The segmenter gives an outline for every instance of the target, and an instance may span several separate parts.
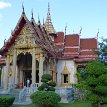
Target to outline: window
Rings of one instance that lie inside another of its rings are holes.
[[[64,74],[64,83],[68,83],[68,74]]]

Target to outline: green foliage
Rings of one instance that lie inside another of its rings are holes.
[[[98,103],[100,101],[100,97],[98,95],[91,93],[89,94],[87,94],[86,98],[90,101],[92,101],[94,103]]]
[[[56,85],[57,84],[53,81],[51,81],[47,84],[50,86],[55,87]]]
[[[39,91],[35,92],[35,93],[31,95],[31,99],[33,103],[39,105],[39,107],[53,107],[58,104],[58,103],[61,99],[59,95],[54,92],[50,91],[46,92],[48,91]]]
[[[98,83],[98,79],[92,76],[90,77],[88,77],[86,82],[87,82],[89,86],[93,87],[97,85]]]
[[[103,95],[107,94],[107,86],[96,86],[95,88],[95,92],[99,93],[99,94]]]
[[[42,80],[41,80],[42,82],[47,82],[49,81],[52,80],[52,76],[50,74],[45,74],[42,76]],[[46,80],[44,81],[44,80]],[[47,81],[46,81],[47,80]]]
[[[103,100],[103,102],[107,104],[107,96],[105,96]]]
[[[44,83],[40,86],[38,88],[39,91],[55,91],[55,88],[53,88],[57,85],[56,84],[53,80],[52,82],[52,76],[49,74],[44,74],[42,77],[41,82],[42,82]]]
[[[13,103],[15,99],[15,97],[9,96],[0,96],[0,107],[8,107],[12,106]]]
[[[103,62],[102,64],[99,60],[95,60],[90,62],[86,65],[86,68],[81,72],[83,73],[79,72],[78,76],[79,76],[78,78],[80,79],[79,83],[78,83],[75,85],[77,89],[78,87],[79,91],[80,89],[83,90],[84,90],[84,88],[81,87],[85,87],[85,89],[86,91],[84,92],[88,91],[87,92],[86,98],[91,101],[93,101],[93,103],[98,103],[99,106],[100,104],[104,103],[103,99],[105,98],[106,95],[107,97],[107,68]]]
[[[99,76],[103,74],[107,73],[107,71],[105,65],[98,60],[94,60],[96,61],[89,62],[87,65],[85,71],[86,69],[86,73],[90,76],[94,76],[92,75],[96,76]]]

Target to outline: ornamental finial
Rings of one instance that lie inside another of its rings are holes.
[[[32,18],[33,20],[33,8],[31,12]]]
[[[23,9],[22,13],[25,14],[23,2],[22,5],[22,11]]]

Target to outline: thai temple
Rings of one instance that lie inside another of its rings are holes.
[[[42,75],[47,73],[52,75],[52,79],[56,82],[58,87],[68,87],[77,82],[76,73],[79,67],[80,68],[85,67],[86,63],[91,60],[95,60],[98,56],[96,52],[94,51],[96,51],[98,47],[97,40],[96,38],[81,38],[81,34],[67,34],[64,32],[56,32],[54,27],[52,23],[50,11],[50,7],[48,4],[48,10],[46,20],[42,25],[39,19],[37,23],[35,20],[32,12],[31,20],[28,19],[24,10],[24,6],[23,8],[21,16],[15,28],[12,32],[10,38],[6,41],[5,41],[3,46],[0,51],[0,59],[1,73],[1,87],[6,90],[7,90],[9,86],[10,86],[14,87],[23,89],[22,88],[28,84],[26,82],[28,78],[30,81],[30,85],[35,85],[37,88],[41,83],[41,79]]]

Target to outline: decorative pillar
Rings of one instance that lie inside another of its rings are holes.
[[[40,58],[39,65],[39,83],[41,86],[41,80],[43,73],[43,62],[44,60],[42,54],[40,54]]]
[[[35,52],[35,48],[33,48],[32,53],[32,84],[35,84],[36,80],[36,63]]]
[[[6,60],[6,71],[5,84],[4,89],[8,89],[8,79],[9,81],[8,75],[9,71],[10,61],[9,55],[7,55]]]
[[[16,50],[14,50],[13,59],[13,66],[12,79],[12,83],[13,87],[15,83],[15,79],[16,69],[17,59],[17,55]]]

